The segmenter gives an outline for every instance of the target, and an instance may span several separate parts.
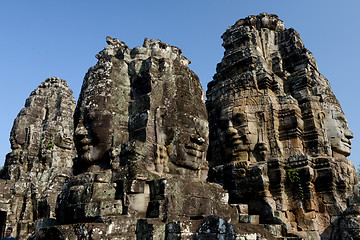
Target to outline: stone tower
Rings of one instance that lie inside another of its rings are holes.
[[[329,82],[319,71],[312,53],[305,48],[299,35],[294,29],[286,29],[283,22],[277,16],[264,13],[238,20],[234,25],[228,28],[222,37],[225,50],[223,59],[217,66],[217,73],[208,85],[207,98],[207,108],[209,113],[210,143],[208,157],[209,165],[212,170],[210,176],[211,180],[222,184],[230,193],[230,203],[249,203],[249,213],[260,215],[260,223],[278,223],[285,224],[287,230],[307,239],[327,238],[336,228],[334,219],[348,207],[347,200],[353,195],[354,185],[358,183],[357,175],[353,164],[345,158],[350,154],[350,140],[353,136],[348,127],[345,116],[338,101],[331,90]]]
[[[75,107],[75,101],[66,81],[55,77],[51,77],[42,82],[39,87],[34,90],[26,101],[25,106],[20,112],[14,122],[10,137],[12,152],[7,155],[4,167],[1,172],[2,197],[0,201],[0,211],[7,214],[6,223],[14,228],[14,233],[21,239],[25,239],[30,233],[44,224],[50,225],[55,223],[55,209],[57,197],[61,190],[64,183],[71,174],[71,170],[76,153],[73,138],[74,127],[73,122],[73,115]]]
[[[183,56],[181,49],[154,39],[145,39],[142,46],[131,49],[116,38],[106,37],[107,46],[96,55],[97,63],[86,72],[77,106],[65,81],[58,78],[49,78],[32,93],[16,119],[10,137],[12,152],[7,155],[5,167],[0,174],[0,231],[7,224],[14,226],[16,238],[33,240],[56,239],[245,239],[343,239],[359,236],[360,213],[357,177],[354,165],[346,158],[350,154],[352,134],[348,127],[345,116],[325,77],[320,74],[313,56],[304,46],[298,33],[292,29],[287,29],[277,16],[264,13],[239,20],[223,34],[224,57],[217,67],[217,72],[208,86],[207,101],[198,77],[188,66],[190,61]]]
[[[147,239],[151,237],[162,239],[171,239],[186,236],[207,235],[197,231],[201,223],[212,214],[220,217],[208,219],[216,223],[223,221],[228,222],[237,220],[236,209],[227,204],[227,193],[217,184],[206,182],[208,167],[206,156],[208,145],[208,125],[204,94],[198,76],[188,68],[189,60],[182,56],[179,48],[165,44],[159,40],[145,39],[143,46],[131,49],[117,39],[107,37],[108,45],[97,56],[99,62],[86,73],[74,117],[75,129],[74,139],[79,157],[74,160],[74,174],[65,185],[58,199],[56,212],[59,225],[56,229],[61,236],[80,236],[73,228],[81,223],[86,223],[82,231],[88,233],[87,237],[117,237]],[[45,230],[36,237],[46,237],[50,230]],[[235,236],[234,230],[220,234]]]

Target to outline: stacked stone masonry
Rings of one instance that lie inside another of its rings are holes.
[[[7,155],[4,168],[0,171],[0,231],[4,232],[5,225],[13,227],[15,236],[19,239],[242,239],[340,239],[359,238],[359,191],[357,175],[354,166],[346,157],[350,155],[352,134],[340,105],[332,91],[329,82],[319,71],[312,53],[306,49],[298,33],[293,29],[286,29],[284,24],[276,15],[262,14],[239,20],[227,29],[222,38],[225,52],[205,95],[197,75],[188,68],[190,61],[181,55],[182,51],[159,40],[145,39],[143,46],[131,49],[118,39],[107,37],[108,45],[95,56],[99,60],[85,75],[77,104],[66,82],[59,78],[49,78],[33,91],[15,120],[10,136],[12,152]]]

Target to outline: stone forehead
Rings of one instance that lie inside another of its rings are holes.
[[[181,55],[182,51],[180,48],[166,44],[161,41],[157,39],[151,39],[145,38],[143,45],[130,49],[124,42],[120,41],[116,38],[112,38],[108,36],[106,40],[108,44],[105,48],[96,55],[96,58],[100,59],[107,56],[116,56],[120,59],[125,61],[130,62],[135,59],[142,59],[144,60],[150,57],[159,58],[168,58],[172,60],[177,60],[183,65],[187,66],[192,62],[185,57]]]

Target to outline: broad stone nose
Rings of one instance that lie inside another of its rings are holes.
[[[346,128],[344,132],[345,136],[347,139],[351,139],[355,137],[354,136],[352,132],[349,128]]]
[[[229,136],[233,136],[237,134],[237,130],[233,127],[233,125],[231,121],[229,121],[227,132],[227,133]]]
[[[76,137],[82,137],[87,136],[88,132],[86,128],[85,127],[82,122],[79,122],[78,126],[76,128],[74,133]]]

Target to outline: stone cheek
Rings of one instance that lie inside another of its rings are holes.
[[[325,212],[318,209],[324,202],[333,209],[346,209],[346,198],[350,196],[357,177],[352,163],[344,157],[350,154],[350,140],[353,136],[347,125],[346,119],[337,100],[331,90],[329,82],[319,72],[313,56],[304,46],[298,33],[292,29],[284,29],[282,21],[273,15],[261,14],[239,20],[223,34],[224,57],[218,65],[213,81],[208,84],[207,99],[207,108],[209,113],[210,141],[208,157],[210,172],[209,179],[222,184],[229,191],[231,203],[248,203],[250,210],[260,215],[260,222],[282,222],[290,229],[300,229],[307,234],[315,229],[323,231],[331,224],[327,215],[336,216],[340,211]],[[326,219],[321,224],[316,222],[315,218]],[[295,201],[301,201],[303,205],[291,204]],[[288,212],[295,212],[294,219]],[[331,203],[323,199],[332,199]],[[295,219],[304,219],[296,223]],[[347,176],[352,180],[346,181]]]

